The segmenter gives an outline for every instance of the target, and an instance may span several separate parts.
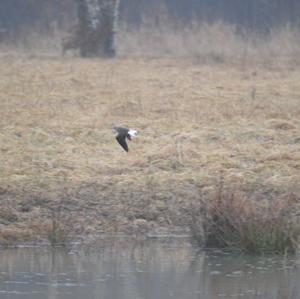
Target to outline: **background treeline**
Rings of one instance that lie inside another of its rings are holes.
[[[219,20],[250,29],[266,31],[275,26],[285,25],[287,23],[296,26],[300,25],[300,0],[183,0],[121,0],[120,13],[120,19],[131,25],[139,25],[144,17],[157,17],[163,10],[181,22],[186,22],[194,18],[207,22],[212,22]],[[53,22],[60,27],[70,23],[76,16],[76,0],[1,0],[0,7],[0,28],[12,31],[17,31],[26,26],[38,25],[38,27],[41,32],[49,30],[49,26],[53,26]]]

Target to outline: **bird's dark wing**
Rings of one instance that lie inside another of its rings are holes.
[[[129,134],[127,134],[127,138],[131,141],[131,135]]]
[[[128,151],[128,146],[126,142],[126,135],[118,135],[116,138],[118,142],[127,153]]]

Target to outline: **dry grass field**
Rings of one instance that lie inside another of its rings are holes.
[[[115,60],[84,60],[77,58],[18,57],[4,54],[0,59],[0,195],[1,209],[0,214],[1,244],[12,243],[16,241],[38,239],[46,235],[50,238],[71,238],[83,234],[87,240],[103,233],[167,233],[187,230],[193,207],[200,199],[210,200],[219,188],[220,179],[225,188],[251,201],[271,203],[280,200],[291,203],[295,212],[300,195],[300,68],[275,63],[271,66],[223,64],[201,64],[195,59],[181,59],[119,58]],[[112,125],[123,125],[140,130],[139,137],[130,142],[128,154],[117,144],[112,131]]]

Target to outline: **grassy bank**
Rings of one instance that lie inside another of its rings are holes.
[[[270,211],[262,206],[266,202],[271,209],[273,203],[284,205],[288,199],[293,211],[293,219],[297,221],[299,191],[300,150],[300,104],[300,71],[295,67],[277,63],[268,68],[255,64],[245,68],[241,65],[227,64],[197,64],[194,59],[117,59],[112,61],[48,58],[23,58],[6,55],[0,57],[0,199],[2,208],[0,214],[0,243],[3,244],[46,237],[54,242],[64,242],[84,233],[85,240],[92,240],[97,234],[121,232],[141,234],[154,233],[166,233],[180,230],[189,231],[192,210],[197,211],[199,202],[202,210],[207,208],[201,202],[213,202],[220,187],[220,174],[224,178],[227,188],[238,190],[234,198],[235,205],[249,205],[258,219]],[[111,129],[114,124],[121,124],[141,130],[140,136],[129,144],[130,152],[126,154],[116,142]],[[198,231],[207,237],[202,225]]]
[[[215,189],[215,194],[208,198],[204,195],[200,194],[199,198],[192,203],[190,211],[190,226],[192,235],[199,245],[210,248],[222,248],[238,250],[251,254],[275,253],[279,254],[296,253],[298,250],[300,227],[297,207],[299,199],[293,192],[285,194],[281,194],[276,197],[271,199],[266,196],[257,194],[253,198],[249,192],[248,194],[239,186],[226,186],[225,179],[221,174],[218,188]],[[261,189],[262,194],[265,191]]]

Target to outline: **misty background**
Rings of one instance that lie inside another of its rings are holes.
[[[299,32],[300,22],[300,2],[295,0],[154,0],[120,0],[116,49],[118,56],[172,56],[195,57],[200,61],[208,61],[223,62],[229,60],[257,60],[262,59],[266,60],[277,57],[291,60],[293,64],[297,61],[300,53],[300,36]],[[2,0],[0,8],[0,50],[7,51],[12,48],[42,54],[50,54],[61,55],[61,40],[77,21],[77,8],[75,0]],[[71,50],[71,56],[76,55],[76,51]]]
[[[155,18],[160,13],[163,6],[173,18],[181,22],[188,22],[194,18],[200,21],[211,22],[219,20],[254,30],[263,31],[269,31],[271,27],[276,26],[283,25],[288,23],[296,26],[300,26],[300,2],[296,0],[189,0],[122,0],[120,3],[120,19],[130,25],[137,26],[141,24],[142,20],[144,16]],[[26,26],[40,26],[41,31],[48,30],[52,22],[56,22],[59,27],[64,26],[73,20],[76,15],[76,1],[72,0],[66,0],[62,1],[58,0],[1,0],[0,23],[1,28],[16,32],[21,30]]]

